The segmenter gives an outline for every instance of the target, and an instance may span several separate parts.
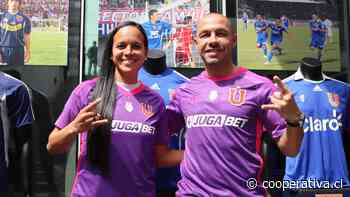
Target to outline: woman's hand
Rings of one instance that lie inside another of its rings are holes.
[[[94,101],[90,103],[80,111],[73,121],[65,127],[61,129],[56,127],[51,133],[48,140],[47,148],[50,153],[63,153],[68,151],[70,146],[71,146],[72,142],[78,134],[82,132],[91,130],[91,129],[99,126],[108,123],[108,119],[103,119],[100,115],[96,113],[96,107],[101,101],[100,97]]]
[[[101,102],[101,98],[99,98],[94,101],[90,103],[81,110],[76,117],[68,126],[73,130],[70,130],[74,133],[79,133],[90,130],[94,128],[108,123],[108,119],[104,119],[100,114],[96,113],[96,109],[97,105]]]

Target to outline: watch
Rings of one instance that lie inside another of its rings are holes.
[[[304,113],[300,113],[298,116],[298,117],[295,121],[291,122],[287,120],[286,121],[287,125],[291,127],[303,128],[303,127],[305,120],[305,115]]]

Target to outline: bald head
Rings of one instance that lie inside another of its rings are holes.
[[[220,14],[215,13],[211,13],[201,19],[198,23],[197,30],[197,34],[195,40],[198,50],[209,73],[210,72],[219,72],[216,74],[221,75],[232,69],[232,49],[235,44],[235,35],[231,24],[228,18]]]
[[[197,28],[200,29],[203,25],[212,24],[222,24],[226,26],[230,31],[230,33],[234,34],[234,30],[232,24],[229,19],[221,14],[217,13],[210,13],[202,18],[198,21]]]

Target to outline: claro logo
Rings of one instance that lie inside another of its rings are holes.
[[[304,132],[314,132],[331,131],[335,131],[339,130],[342,126],[341,120],[342,118],[342,114],[337,114],[336,110],[333,110],[333,117],[324,119],[320,119],[312,117],[313,116],[308,117],[305,119],[304,128]]]

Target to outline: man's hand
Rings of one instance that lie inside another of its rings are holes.
[[[28,63],[31,57],[31,54],[29,50],[25,50],[24,58],[24,62],[27,63]]]
[[[294,100],[292,93],[288,90],[287,86],[283,83],[279,77],[275,76],[273,78],[274,83],[276,83],[278,87],[279,90],[273,93],[274,94],[270,97],[271,99],[271,104],[268,104],[262,105],[262,109],[267,110],[274,110],[280,113],[280,114],[286,121],[291,122],[297,122],[301,113],[299,109]]]
[[[278,85],[278,89],[271,97],[271,103],[269,104],[262,105],[262,109],[267,110],[274,110],[278,112],[287,122],[292,123],[298,123],[301,115],[302,114],[296,104],[293,97],[292,92],[289,91],[286,85],[282,82],[280,78],[274,75],[273,81]],[[298,127],[291,126],[293,127],[287,126],[287,132],[284,132],[282,136],[277,140],[277,144],[281,151],[287,156],[293,157],[297,155],[302,142],[303,136],[303,128],[296,126]]]

